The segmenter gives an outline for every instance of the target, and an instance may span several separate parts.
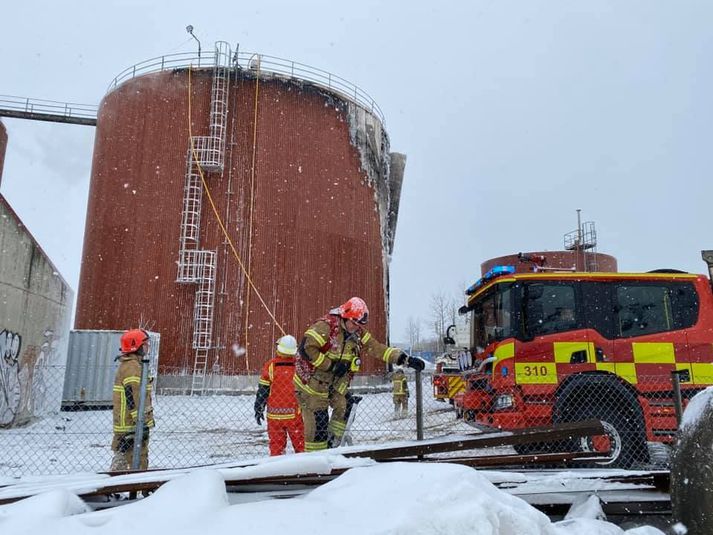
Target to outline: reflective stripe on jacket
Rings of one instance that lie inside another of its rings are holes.
[[[129,353],[118,358],[120,363],[115,376],[113,388],[113,432],[122,434],[134,432],[138,414],[138,407],[140,396],[141,369],[140,356],[135,353]],[[154,427],[153,411],[151,395],[152,391],[152,379],[150,379],[146,387],[145,416],[144,427]]]
[[[294,392],[293,379],[295,372],[295,358],[278,355],[264,364],[258,384],[269,387],[269,394],[267,400],[267,419],[278,420],[292,419],[300,414],[299,406]]]
[[[330,323],[331,318],[327,317],[319,320],[306,330],[302,346],[303,354],[297,357],[308,361],[312,368],[311,374],[307,377],[295,373],[295,385],[302,390],[311,395],[327,398],[329,386],[334,386],[334,376],[331,371],[333,362],[340,360],[347,360],[350,366],[347,380],[337,390],[346,390],[353,374],[361,369],[361,358],[368,357],[395,364],[402,353],[400,349],[387,346],[379,342],[365,329],[361,328],[351,335],[344,329],[342,319],[335,317],[339,324],[339,329],[333,329]]]
[[[392,377],[393,393],[394,396],[408,396],[409,394],[408,386],[407,381],[405,374],[401,373],[397,373]]]

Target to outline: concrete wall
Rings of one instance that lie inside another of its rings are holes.
[[[4,197],[0,194],[0,427],[14,427],[25,424],[42,415],[59,410],[64,379],[73,292],[12,209]]]

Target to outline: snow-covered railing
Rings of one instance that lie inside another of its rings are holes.
[[[384,117],[382,111],[370,95],[353,83],[330,72],[308,65],[279,57],[247,52],[236,52],[233,56],[233,66],[248,71],[257,72],[258,66],[261,73],[272,74],[309,82],[336,94],[375,115],[384,124]],[[215,63],[215,56],[213,52],[201,54],[191,52],[172,54],[150,59],[136,64],[124,70],[112,80],[107,91],[112,91],[121,84],[138,76],[150,73],[189,67],[212,68]]]

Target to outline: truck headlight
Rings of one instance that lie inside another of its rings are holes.
[[[509,409],[514,406],[514,399],[512,394],[501,394],[495,398],[493,405],[493,410],[496,411],[500,410]]]

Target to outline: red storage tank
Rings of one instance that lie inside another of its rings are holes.
[[[385,342],[388,307],[388,255],[392,247],[405,156],[391,153],[379,109],[357,87],[331,89],[332,77],[313,68],[312,83],[283,72],[284,65],[263,56],[245,56],[245,62],[221,62],[218,51],[214,67],[183,67],[166,70],[167,60],[143,75],[124,77],[104,98],[99,107],[75,329],[123,329],[143,324],[161,333],[161,374],[195,375],[210,371],[228,375],[254,372],[273,355],[274,341],[282,335],[276,323],[299,340],[309,324],[353,295],[363,297],[371,309],[369,330]],[[382,371],[383,365],[368,361],[366,372]],[[250,279],[261,295],[250,289]]]
[[[560,270],[583,271],[618,272],[617,259],[611,255],[589,251],[566,251],[542,251],[512,254],[489,259],[481,264],[481,275],[485,274],[493,267],[499,265],[513,265],[517,273],[541,270]]]

